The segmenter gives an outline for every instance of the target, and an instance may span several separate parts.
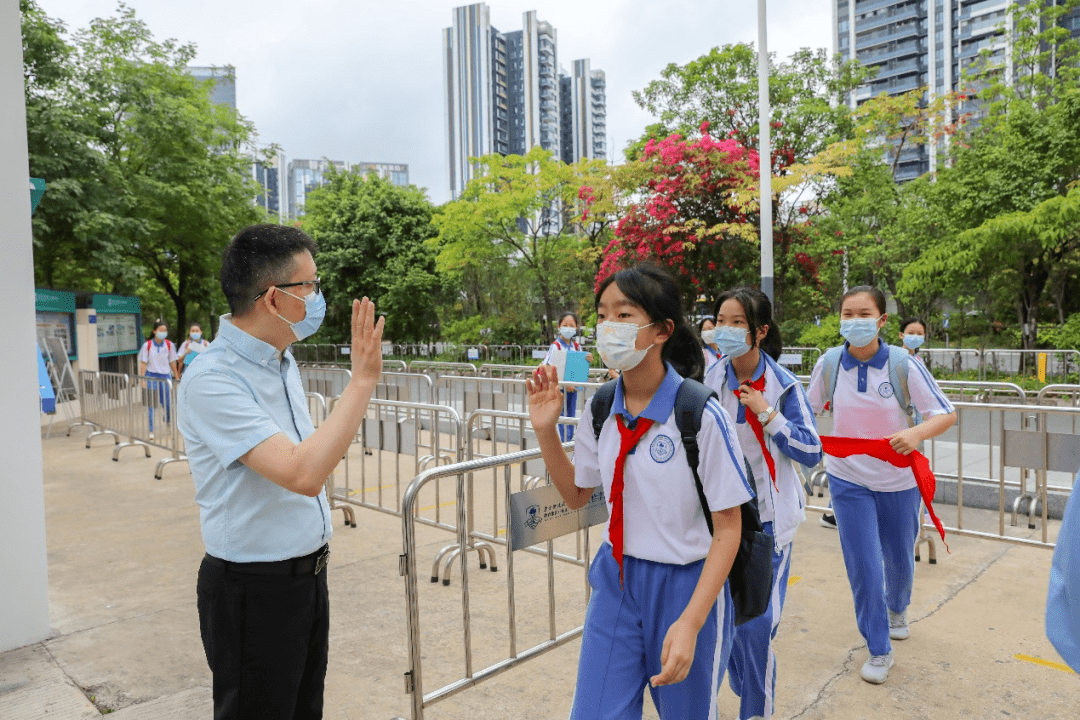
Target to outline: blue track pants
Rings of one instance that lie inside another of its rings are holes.
[[[891,650],[888,611],[899,612],[905,611],[910,602],[914,575],[914,548],[918,533],[918,516],[921,497],[917,488],[894,492],[879,492],[837,478],[829,474],[829,485],[849,583],[852,589],[858,628],[867,643],[871,655],[885,655]]]
[[[776,658],[773,646],[786,596],[792,547],[791,542],[778,552],[773,551],[773,587],[768,609],[764,615],[734,628],[733,649],[727,666],[731,688],[740,698],[740,709],[739,718],[744,719],[760,716],[767,718],[772,716],[774,712],[776,677]],[[762,525],[769,535],[773,536],[773,522],[767,522]]]
[[[668,629],[683,612],[697,584],[704,561],[683,565],[652,562],[624,555],[624,589],[620,588],[618,567],[609,543],[603,543],[588,572],[592,592],[587,611],[571,720],[621,720],[642,717],[644,689],[652,676],[660,673],[662,646]],[[698,635],[694,659],[688,677],[679,683],[649,689],[661,720],[716,720],[718,692],[730,651],[733,622],[726,583],[710,616]]]

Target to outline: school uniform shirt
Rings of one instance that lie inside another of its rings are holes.
[[[190,352],[193,360],[198,353],[200,353],[209,347],[209,342],[204,339],[198,341],[194,341],[189,338],[182,343],[177,354],[177,358],[183,358]]]
[[[167,339],[159,344],[153,339],[144,343],[139,353],[139,361],[146,364],[146,371],[168,375],[172,374],[171,364],[177,360],[176,346]]]
[[[721,356],[718,352],[714,351],[706,345],[703,350],[705,365],[705,372],[707,373],[711,367],[717,363]]]
[[[627,457],[624,470],[623,517],[625,555],[656,562],[684,565],[705,558],[712,542],[674,415],[675,396],[683,379],[668,363],[666,376],[640,417],[652,419],[654,423]],[[715,399],[710,399],[706,405],[697,439],[699,450],[699,474],[710,510],[714,512],[738,506],[755,496],[744,472],[742,455],[731,419]],[[616,414],[623,414],[625,424],[634,419],[624,407],[623,378],[619,378],[610,413],[604,422],[598,442],[592,432],[578,432],[575,453],[575,484],[583,489],[603,486],[610,510],[614,469],[620,445]],[[592,429],[592,410],[590,402],[585,408],[579,427]],[[603,539],[609,543],[608,529],[605,525]]]
[[[868,362],[860,362],[848,352],[848,343],[844,345],[831,404],[834,436],[873,439],[884,438],[909,427],[908,420],[894,394],[888,371],[888,346],[880,341],[878,350]],[[864,455],[855,455],[847,458],[827,456],[826,469],[832,476],[876,491],[894,492],[917,487],[911,468],[898,468],[884,461]],[[924,419],[956,411],[922,363],[909,361],[907,378],[911,404]],[[809,401],[815,412],[821,412],[828,399],[822,374],[824,355],[813,369],[808,390]]]
[[[774,484],[758,439],[746,417],[749,412],[733,392],[740,386],[729,356],[722,356],[706,373],[704,383],[718,394],[722,406],[735,421],[735,426],[741,449],[754,475],[759,512],[762,522],[772,522],[776,547],[781,548],[792,541],[799,526],[805,518],[802,483],[793,464],[797,462],[807,467],[813,467],[821,461],[822,449],[813,413],[797,378],[766,354],[761,352],[759,363],[752,376],[755,381],[765,375],[764,398],[777,412],[776,416],[763,426],[765,442],[774,461],[777,476]]]
[[[580,351],[580,346],[576,340],[567,341],[559,336],[550,346],[547,354],[541,364],[551,364],[551,356],[553,351],[570,351],[568,350]]]

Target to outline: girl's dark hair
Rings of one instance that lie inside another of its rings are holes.
[[[920,318],[916,316],[912,316],[903,319],[900,324],[900,331],[902,334],[909,325],[917,323],[923,326],[924,332],[926,329],[926,325],[924,321]]]
[[[702,331],[705,322],[711,322],[715,325],[716,321],[714,317],[705,317],[698,322],[697,328],[699,335]]]
[[[840,303],[841,310],[845,300],[857,294],[866,293],[870,295],[874,301],[880,314],[886,314],[886,299],[884,293],[879,289],[872,286],[864,285],[854,287],[848,290],[842,297]]]
[[[760,350],[777,361],[782,351],[782,342],[779,329],[772,316],[772,306],[767,296],[759,289],[748,286],[740,286],[721,293],[716,302],[714,311],[719,318],[721,305],[728,300],[734,299],[741,305],[746,316],[752,343],[757,345],[757,332],[759,328],[768,326],[766,336],[760,341]]]
[[[168,328],[168,323],[164,320],[160,318],[154,320],[153,330],[156,331],[158,327],[164,325]]]
[[[685,315],[681,293],[675,280],[667,271],[652,263],[647,263],[615,272],[601,283],[595,295],[595,304],[597,308],[604,291],[614,282],[625,296],[644,311],[653,322],[664,322],[670,320],[674,326],[672,334],[662,347],[661,359],[669,362],[682,377],[701,381],[704,373],[704,358],[701,344]]]
[[[556,324],[557,327],[561,325],[564,319],[571,316],[574,320],[577,327],[580,328],[582,324],[578,316],[574,312],[570,311],[566,311],[559,315],[558,320]]]

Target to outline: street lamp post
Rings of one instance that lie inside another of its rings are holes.
[[[774,275],[771,176],[771,152],[770,121],[771,111],[769,97],[769,59],[767,47],[766,0],[758,0],[758,70],[759,92],[759,155],[760,235],[761,290],[769,298],[770,302],[774,302]]]

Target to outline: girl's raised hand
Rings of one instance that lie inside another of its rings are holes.
[[[534,430],[554,429],[563,410],[563,396],[558,384],[557,372],[554,366],[548,365],[541,365],[526,381],[528,396],[528,408],[530,417]]]

